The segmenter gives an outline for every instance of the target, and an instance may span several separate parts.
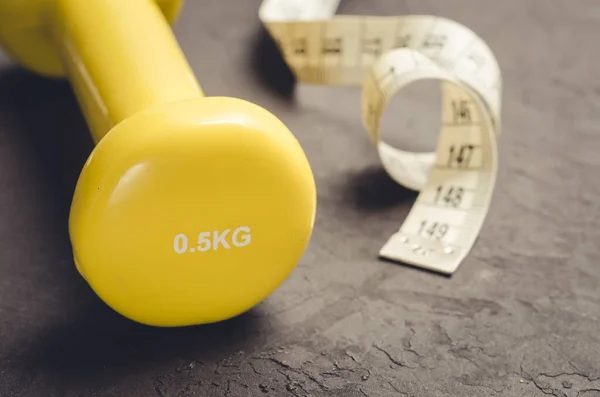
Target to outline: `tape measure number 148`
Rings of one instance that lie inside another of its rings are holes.
[[[500,133],[501,77],[496,59],[486,44],[472,31],[453,21],[438,17],[417,15],[396,17],[350,16],[335,15],[340,0],[264,0],[259,11],[260,19],[278,46],[290,68],[300,82],[316,84],[345,85],[362,85],[362,109],[363,121],[386,172],[397,182],[420,193],[405,221],[380,250],[380,257],[452,275],[472,248],[487,214],[495,185],[497,169],[497,139]],[[394,94],[409,84],[424,79],[440,79],[442,94],[442,122],[435,152],[417,153],[400,150],[385,143],[380,139],[379,126],[384,108]]]

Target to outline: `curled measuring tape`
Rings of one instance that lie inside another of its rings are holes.
[[[495,184],[497,169],[497,152],[496,141],[500,133],[501,77],[496,59],[484,41],[469,29],[453,21],[433,16],[413,16],[387,17],[335,15],[340,0],[265,0],[261,5],[259,17],[278,46],[287,64],[300,82],[316,84],[347,85],[362,85],[362,113],[363,121],[385,170],[397,182],[420,193],[405,221],[380,250],[380,257],[448,274],[453,273],[472,248],[487,214]],[[436,151],[431,153],[416,153],[400,150],[380,141],[379,124],[384,108],[395,93],[412,82],[426,79],[440,79],[442,92],[442,121]]]

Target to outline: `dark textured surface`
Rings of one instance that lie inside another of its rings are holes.
[[[489,1],[469,0],[421,1],[344,1],[342,12],[384,15],[426,13],[453,18],[478,32],[496,53],[504,75],[503,128],[500,149],[501,166],[493,206],[473,252],[452,279],[375,259],[378,249],[403,220],[415,195],[388,181],[360,124],[359,88],[293,86],[285,69],[261,31],[257,16],[258,0],[189,1],[175,31],[207,94],[237,96],[260,104],[278,115],[298,137],[313,165],[319,192],[319,212],[313,240],[299,267],[277,292],[250,313],[220,324],[182,329],[152,329],[129,322],[105,307],[76,273],[72,262],[66,225],[70,197],[79,170],[92,145],[68,85],[30,75],[2,60],[0,79],[0,396],[344,396],[537,396],[600,397],[600,247],[600,138],[600,84],[597,71],[600,6],[597,1]],[[400,112],[386,115],[401,144],[411,144],[431,114],[426,97],[417,93],[394,101]]]

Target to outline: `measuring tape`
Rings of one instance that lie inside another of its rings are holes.
[[[287,64],[300,82],[316,84],[345,85],[362,85],[362,119],[386,172],[397,182],[419,194],[405,221],[380,250],[380,257],[451,275],[459,266],[474,244],[488,211],[495,184],[497,169],[497,152],[496,141],[500,133],[501,77],[496,59],[486,44],[470,30],[454,21],[432,16],[414,16],[388,17],[335,15],[340,0],[264,0],[259,11],[259,17],[278,46]],[[429,153],[413,153],[392,147],[381,140],[379,126],[384,108],[394,94],[412,82],[427,79],[440,79],[442,92],[442,121],[436,151]]]

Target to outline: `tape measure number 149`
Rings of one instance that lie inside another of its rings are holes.
[[[259,13],[262,22],[277,44],[290,68],[300,82],[337,85],[362,85],[362,112],[364,124],[377,150],[384,168],[395,181],[420,193],[404,222],[380,250],[381,257],[447,274],[453,273],[472,248],[487,214],[494,188],[497,170],[497,154],[496,141],[500,132],[501,77],[496,59],[486,44],[472,31],[453,21],[433,16],[417,16],[385,17],[335,15],[340,0],[267,0],[262,3]],[[416,153],[400,150],[380,141],[379,124],[384,108],[393,95],[408,84],[423,79],[440,79],[442,92],[442,121],[436,151],[431,153]]]

